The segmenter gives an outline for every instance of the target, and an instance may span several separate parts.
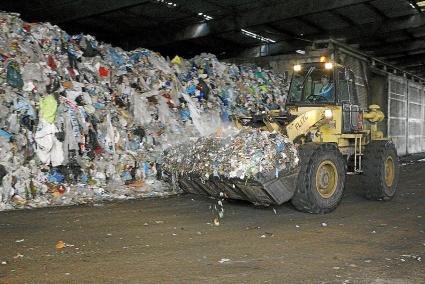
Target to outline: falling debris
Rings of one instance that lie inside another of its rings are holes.
[[[408,258],[408,259],[412,259],[416,260],[420,262],[422,261],[422,257],[421,256],[412,254],[413,255],[407,254],[403,254],[405,255],[401,255],[401,257]],[[403,262],[406,260],[402,258],[400,260]]]
[[[274,234],[269,232],[263,232],[265,233],[261,235],[260,238],[273,237],[274,237]]]
[[[219,226],[220,224],[219,218],[215,217],[217,218],[214,218],[213,223],[215,226]]]
[[[218,262],[222,264],[223,263],[230,262],[231,260],[227,258],[222,258],[222,259],[218,261]]]
[[[22,258],[25,256],[19,253],[17,253],[17,255],[12,258],[17,259]]]

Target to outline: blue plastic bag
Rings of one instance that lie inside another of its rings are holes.
[[[4,130],[0,129],[0,137],[4,138],[9,141],[13,138],[13,135],[10,133]]]
[[[111,48],[109,49],[109,53],[111,57],[111,58],[115,65],[119,66],[124,64],[126,62],[126,58],[125,57],[121,55],[116,52],[115,48]]]
[[[18,63],[15,61],[10,61],[8,65],[7,66],[7,82],[11,87],[20,89],[22,88],[24,84],[20,71]]]

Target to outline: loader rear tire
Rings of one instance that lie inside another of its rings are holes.
[[[318,214],[332,212],[338,205],[342,198],[345,183],[346,169],[346,165],[342,156],[336,145],[328,143],[319,144],[315,143],[309,143],[300,146],[299,150],[300,156],[301,167],[297,182],[297,188],[291,202],[300,211]]]
[[[373,141],[365,147],[362,163],[362,168],[363,172],[360,177],[364,197],[370,200],[385,200],[383,201],[391,200],[395,195],[398,183],[399,175],[399,163],[396,149],[392,141]]]

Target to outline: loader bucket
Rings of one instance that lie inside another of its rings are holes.
[[[206,195],[215,197],[219,197],[222,192],[226,198],[243,200],[251,202],[258,205],[279,205],[291,199],[295,191],[299,170],[299,166],[290,170],[282,170],[276,178],[276,173],[260,174],[253,178],[242,180],[238,178],[225,179],[217,177],[213,177],[206,180],[195,174],[186,174],[178,178],[177,182],[179,187],[185,192],[189,193]]]
[[[208,136],[189,141],[166,149],[161,158],[160,172],[165,173],[164,178],[169,180],[173,186],[177,186],[185,192],[219,197],[222,192],[225,198],[244,200],[260,205],[279,205],[291,199],[295,193],[299,170],[299,163],[298,152],[291,140],[279,132],[271,132],[253,128],[243,128],[241,130],[222,137]]]

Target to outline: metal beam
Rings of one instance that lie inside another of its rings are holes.
[[[423,65],[425,62],[425,51],[424,49],[423,53],[411,55],[401,56],[396,58],[392,58],[388,60],[389,62],[395,64],[399,66],[412,66]]]
[[[308,26],[313,29],[318,31],[320,33],[325,33],[328,31],[316,23],[312,22],[308,17],[309,16],[302,16],[295,19],[302,22],[302,24],[303,24]]]
[[[341,29],[334,30],[330,31],[331,35],[337,36],[335,35],[344,36],[348,39],[366,39],[364,38],[376,35],[380,35],[383,37],[391,36],[391,33],[402,30],[420,28],[425,25],[425,16],[422,14],[415,14],[413,15],[405,16],[396,18],[388,19],[384,21],[363,24],[353,28],[353,27]]]
[[[277,55],[285,53],[294,53],[298,49],[304,49],[306,44],[303,42],[297,40],[295,41],[284,41],[278,42],[274,44],[268,44],[260,45],[248,48],[242,51],[237,57],[245,58],[250,57],[260,57]]]
[[[394,30],[408,29],[422,27],[425,23],[425,15],[423,14],[413,14],[415,15],[406,16],[393,19],[384,22],[383,26],[381,27],[380,32],[384,33],[386,32],[390,32]]]
[[[78,1],[67,1],[57,4],[52,4],[49,9],[41,8],[32,10],[31,14],[39,16],[38,15],[42,14],[43,18],[55,24],[60,24],[73,21],[104,14],[145,4],[152,3],[150,0],[122,0],[118,1],[114,0],[90,1],[84,1],[80,0]]]
[[[361,45],[362,48],[371,50],[375,49],[379,49],[387,46],[400,44],[401,43],[406,43],[417,40],[424,39],[425,37],[425,36],[421,37],[410,37],[404,33],[396,35],[392,35],[391,33],[387,34],[381,34],[384,39],[372,37],[365,37],[356,41],[355,42]]]
[[[339,18],[343,21],[347,23],[348,25],[352,26],[356,26],[359,24],[353,21],[353,20],[337,11],[338,10],[332,10],[334,11],[330,11],[333,15]]]
[[[364,4],[368,9],[372,11],[376,14],[382,19],[388,19],[388,16],[375,6],[371,3],[369,2]]]
[[[381,56],[379,57],[386,61],[393,60],[397,60],[397,59],[409,56],[412,56],[417,54],[421,54],[425,53],[425,48],[421,48],[413,51],[403,51],[403,52],[386,55]]]
[[[421,65],[421,66],[410,67],[404,68],[408,71],[414,73],[424,73],[425,71],[425,65]]]
[[[354,5],[371,2],[373,0],[299,0],[297,1],[282,1],[282,3],[246,11],[242,16],[235,17],[231,15],[223,18],[207,22],[207,23],[193,25],[189,26],[177,33],[175,33],[153,39],[151,37],[150,41],[155,41],[157,46],[166,44],[171,42],[187,40],[200,37],[232,31],[237,31],[243,28],[265,24],[298,17],[305,15],[312,14]]]
[[[385,43],[381,38],[390,38],[397,31],[402,31],[408,28],[411,30],[417,28],[421,28],[425,23],[425,14],[414,14],[416,15],[405,16],[387,20],[380,22],[369,23],[347,28],[330,30],[326,33],[307,34],[309,35],[305,35],[312,39],[326,39],[330,37],[337,38],[343,38],[349,41],[350,44],[365,44],[365,48],[372,50],[378,50],[377,56],[382,56],[394,53],[404,53],[403,46],[409,45],[406,51],[413,50],[420,46],[421,43],[417,44],[418,39],[405,41],[404,39],[400,42]],[[413,42],[414,46],[410,47],[409,42]],[[398,44],[402,46],[401,48],[397,48]],[[390,50],[394,48],[396,49],[394,51]]]
[[[374,48],[373,53],[377,56],[382,56],[400,53],[418,50],[423,48],[425,46],[425,42],[424,38],[419,40],[407,41],[407,42],[395,44],[387,44],[386,46],[379,48]]]
[[[289,38],[289,39],[298,37],[299,36],[295,33],[286,29],[280,28],[282,27],[277,27],[273,24],[265,24],[264,27],[264,31],[265,31],[270,34],[279,36],[281,39],[285,38]]]

